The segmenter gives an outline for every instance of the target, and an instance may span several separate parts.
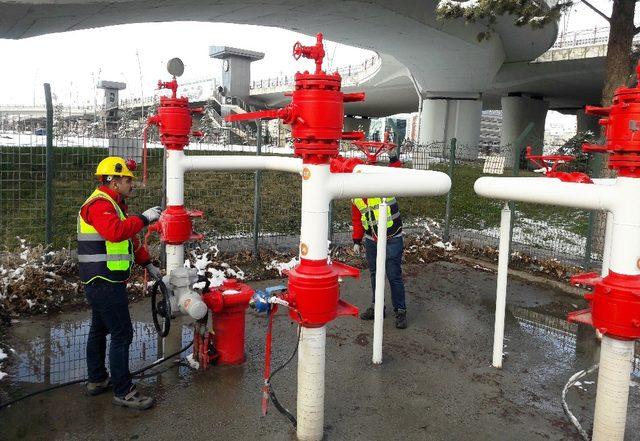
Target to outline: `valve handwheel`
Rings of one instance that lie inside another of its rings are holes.
[[[299,41],[295,43],[293,47],[293,56],[295,60],[299,60],[302,55],[303,51],[302,50],[303,46],[302,45]]]
[[[166,337],[169,333],[171,321],[171,307],[168,289],[162,280],[157,280],[152,287],[151,295],[152,317],[155,328],[159,336]],[[162,292],[162,297],[158,299],[158,290]]]

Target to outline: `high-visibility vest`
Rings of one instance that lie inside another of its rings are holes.
[[[99,278],[114,283],[125,282],[129,277],[134,258],[132,241],[128,239],[120,242],[110,242],[103,238],[93,226],[84,221],[82,217],[78,212],[77,221],[78,256],[80,279],[85,285]],[[83,204],[83,207],[100,198],[108,200],[115,208],[120,219],[125,220],[126,216],[120,208],[117,202],[106,193],[96,189]]]
[[[381,198],[367,198],[366,202],[361,198],[356,198],[351,201],[360,212],[362,225],[365,231],[365,237],[372,239],[377,238],[377,226],[379,215],[379,205],[384,200]],[[402,222],[398,204],[396,198],[393,197],[384,199],[387,204],[387,235],[389,238],[399,235],[402,231]]]

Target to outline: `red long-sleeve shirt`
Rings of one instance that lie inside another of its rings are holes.
[[[352,232],[352,239],[356,242],[360,242],[364,236],[365,230],[362,224],[361,219],[361,214],[357,207],[353,203],[351,206],[351,215],[353,231]],[[402,163],[398,160],[388,164],[389,167],[398,168],[402,168]],[[366,203],[367,199],[362,198]]]
[[[128,239],[132,240],[136,264],[143,266],[150,262],[151,258],[149,252],[141,243],[136,234],[144,228],[145,224],[142,219],[136,216],[127,217],[125,220],[121,220],[115,208],[109,200],[103,198],[99,198],[82,207],[80,214],[84,221],[93,226],[100,235],[105,239],[111,242],[120,242]],[[108,194],[111,198],[117,202],[123,213],[127,214],[127,207],[119,194],[108,187],[103,185],[99,187],[99,190]]]

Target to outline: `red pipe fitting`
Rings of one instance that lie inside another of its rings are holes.
[[[199,217],[203,217],[202,211],[192,210],[187,211],[183,206],[168,206],[163,212],[157,222],[149,227],[149,231],[154,231],[158,232],[161,240],[166,243],[172,245],[179,245],[191,240],[200,240],[205,236],[193,232],[192,223],[192,218]]]
[[[288,291],[284,298],[291,306],[289,313],[291,318],[306,327],[320,327],[340,316],[349,315],[358,316],[358,308],[343,301],[339,297],[339,277],[359,277],[360,270],[335,261],[329,264],[326,260],[313,260],[301,259],[300,264],[288,272]]]
[[[593,293],[586,293],[585,297],[591,308],[570,313],[568,317],[569,321],[591,325],[606,335],[621,339],[640,339],[640,275],[626,275],[610,272],[606,277],[602,278],[595,273],[588,273],[575,276],[571,279],[571,284],[593,287]]]
[[[221,286],[209,289],[203,294],[202,299],[212,312],[212,325],[214,333],[214,346],[217,356],[217,363],[227,365],[235,365],[243,363],[245,359],[244,349],[245,345],[245,314],[254,290],[246,284],[240,283],[233,279],[226,279]]]

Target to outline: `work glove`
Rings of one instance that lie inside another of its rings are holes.
[[[361,242],[354,242],[353,249],[353,251],[355,255],[359,255],[361,254],[362,246]]]
[[[144,218],[143,221],[146,220],[145,224],[147,225],[154,222],[158,220],[161,214],[162,210],[160,206],[156,206],[151,208],[150,208],[145,211],[141,214],[141,217]]]
[[[157,280],[163,279],[162,278],[162,274],[160,269],[151,263],[148,263],[145,267],[145,268],[152,279]]]

